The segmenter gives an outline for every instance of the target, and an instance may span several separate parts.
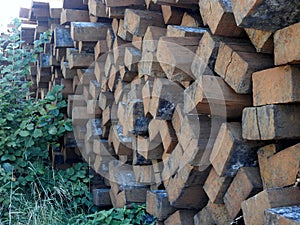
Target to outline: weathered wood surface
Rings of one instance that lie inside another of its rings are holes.
[[[258,193],[262,190],[262,182],[260,177],[259,170],[257,167],[244,167],[240,168],[233,180],[226,193],[224,196],[224,202],[228,212],[231,218],[234,219],[240,214],[241,208],[241,203],[248,198],[253,196]]]
[[[157,50],[157,58],[162,68],[166,74],[169,79],[173,81],[188,81],[195,80],[195,78],[191,71],[191,64],[195,54],[198,45],[201,38],[203,34],[198,37],[161,37],[159,40]]]
[[[215,72],[223,78],[237,93],[242,94],[247,94],[251,93],[252,86],[251,79],[252,73],[254,72],[272,67],[274,65],[272,59],[269,55],[265,54],[258,54],[254,48],[250,44],[244,43],[230,43],[222,42],[220,45],[218,54],[215,66]]]
[[[93,200],[95,205],[98,206],[102,207],[107,206],[112,206],[112,205],[109,193],[110,188],[105,188],[107,189],[93,189]]]
[[[286,207],[280,207],[266,210],[264,220],[264,224],[268,225],[275,224],[297,225],[299,225],[300,224],[299,211],[299,206],[288,206]]]
[[[167,28],[167,32],[166,36],[169,37],[196,37],[203,34],[205,31],[209,31],[206,28],[196,27],[183,26],[173,25],[168,25]]]
[[[165,27],[163,19],[162,14],[158,12],[148,11],[138,10],[126,9],[125,13],[124,24],[124,28],[130,32],[131,34],[139,36],[144,36],[145,33],[148,26],[152,26]]]
[[[107,30],[111,27],[109,24],[103,23],[82,22],[81,22],[72,22],[71,25],[71,36],[74,42],[75,41],[94,41],[105,40],[106,38]]]
[[[146,208],[147,212],[153,215],[160,221],[162,221],[166,219],[171,214],[175,211],[175,207],[174,209],[170,204],[168,200],[168,196],[165,190],[155,190],[151,191],[148,191],[147,194],[147,199],[146,204],[147,202]]]
[[[175,212],[170,216],[164,222],[165,225],[171,225],[175,224],[182,225],[188,225],[193,224],[193,218],[196,213],[196,211],[194,210],[178,210]]]
[[[97,17],[107,17],[106,12],[106,5],[100,0],[89,0],[88,3],[89,14]]]
[[[242,137],[242,129],[241,124],[236,122],[230,123],[223,123],[221,127],[213,147],[212,152],[210,156],[210,160],[216,172],[220,176],[229,176],[234,177],[240,167],[248,167],[255,166],[255,162],[257,159],[256,151],[255,150],[259,147],[260,143],[247,143]]]
[[[264,223],[264,210],[266,209],[279,207],[288,206],[299,205],[300,201],[300,192],[298,187],[288,187],[290,188],[267,189],[250,198],[242,203],[243,219],[244,217],[245,224],[259,225]]]
[[[222,204],[224,203],[223,198],[228,188],[232,181],[232,177],[228,176],[222,176],[222,177],[217,174],[214,168],[212,168],[205,183],[203,187],[211,202],[217,204]]]
[[[243,35],[243,29],[237,26],[234,17],[232,10],[231,2],[226,0],[209,0],[205,1],[199,1],[200,12],[203,19],[203,22],[208,25],[210,29],[213,34],[218,35],[234,37],[239,37]]]
[[[204,208],[198,213],[194,216],[194,221],[195,225],[199,225],[203,224],[212,225],[218,224],[223,225],[227,225],[231,223],[232,221],[232,219],[230,217],[224,204],[216,204],[209,201],[205,208]]]
[[[80,22],[80,21],[84,22],[88,22],[90,21],[89,14],[87,10],[83,10],[69,9],[63,9],[62,14],[61,12],[61,17],[60,21],[61,25],[68,24],[72,22]]]
[[[300,145],[298,144],[281,150],[278,146],[273,145],[269,145],[259,149],[258,153],[258,157],[260,168],[260,172],[264,187],[265,188],[273,188],[290,186],[295,184],[297,179],[298,174],[299,160],[299,149]],[[280,149],[281,151],[277,153]]]
[[[299,105],[295,105],[268,105],[260,107],[253,107],[245,108],[243,112],[242,127],[242,134],[244,139],[251,140],[269,140],[292,139],[299,138],[300,134],[300,121],[299,123],[300,115],[300,109]]]
[[[220,116],[226,118],[236,118],[241,117],[243,109],[248,106],[252,105],[251,97],[247,95],[241,95],[237,94],[226,84],[222,78],[208,75],[200,76],[192,85],[185,89],[184,94],[184,109],[185,113],[204,114],[210,114]]]
[[[178,25],[181,23],[184,12],[182,9],[175,7],[167,5],[162,5],[161,8],[164,21],[165,24],[169,24]]]
[[[299,45],[300,33],[300,23],[297,23],[290,26],[277,31],[274,35],[274,55],[275,65],[292,64],[299,64],[300,62],[300,58],[298,53],[300,49]]]
[[[143,0],[105,0],[105,3],[107,7],[118,7],[134,5],[144,5],[145,3],[145,1]]]
[[[253,83],[253,105],[258,106],[270,104],[291,103],[300,102],[300,83],[299,79],[300,75],[300,68],[298,67],[288,65],[286,66],[282,66],[253,73],[252,77]],[[268,88],[265,87],[268,83]]]
[[[296,0],[292,0],[288,2],[281,0],[277,1],[273,0],[267,1],[253,0],[255,1],[246,0],[241,2],[238,0],[232,0],[231,2],[234,15],[236,21],[239,26],[247,28],[253,28],[270,31],[275,31],[284,27],[288,26],[297,22],[299,22],[300,12],[300,3]]]
[[[273,32],[262,30],[251,28],[245,28],[245,30],[252,43],[256,49],[257,52],[272,54],[273,54],[274,50]]]

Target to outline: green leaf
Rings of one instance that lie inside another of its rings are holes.
[[[46,98],[47,100],[54,101],[56,100],[56,96],[54,94],[50,93],[46,96]]]
[[[49,134],[53,135],[57,134],[57,128],[53,126],[51,127],[50,127],[48,131],[49,133]]]
[[[119,212],[120,213],[116,213],[114,216],[114,218],[121,221],[124,220],[124,214]]]
[[[17,146],[17,143],[14,141],[10,141],[12,142],[8,142],[7,145],[9,147],[13,147],[13,148]]]
[[[47,113],[47,112],[44,108],[40,108],[39,111],[40,114],[42,115],[46,115]]]
[[[30,131],[34,129],[34,125],[35,124],[31,123],[26,126],[27,130],[28,130]]]
[[[27,138],[29,139],[26,139],[25,143],[25,147],[32,147],[34,144],[34,140],[33,142],[32,138]]]
[[[7,172],[11,172],[13,170],[13,166],[9,163],[3,163],[2,165],[3,169]]]
[[[65,123],[64,126],[65,130],[68,131],[72,131],[73,129],[72,124],[68,123]]]
[[[27,176],[25,177],[26,181],[30,182],[34,181],[34,177],[32,176]]]
[[[20,150],[18,150],[14,152],[14,155],[20,157],[22,155],[22,151]]]
[[[73,168],[70,168],[66,170],[67,175],[71,176],[74,175],[75,171]]]
[[[50,110],[54,110],[58,108],[57,107],[56,105],[48,104],[46,105],[46,109],[50,111]]]
[[[1,157],[1,161],[8,161],[6,160],[15,161],[16,159],[17,158],[13,155],[9,155],[7,154]]]
[[[13,121],[14,119],[14,114],[10,113],[8,113],[6,117],[8,121]]]
[[[35,129],[33,135],[34,138],[42,137],[43,135],[42,130],[40,129]]]
[[[20,128],[23,129],[26,127],[27,121],[22,121],[20,125]]]
[[[21,134],[19,135],[23,137],[27,137],[31,134],[27,131],[22,131],[18,134]]]

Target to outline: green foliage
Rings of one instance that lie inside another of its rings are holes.
[[[126,206],[122,208],[115,208],[105,211],[107,210],[100,211],[93,214],[87,215],[89,216],[83,215],[79,215],[71,218],[67,225],[79,225],[83,224],[88,225],[95,225],[99,224],[104,225],[153,225],[157,222],[153,217],[146,213],[145,205],[132,204],[132,208],[127,208]]]
[[[41,225],[45,224],[66,224],[67,218],[71,218],[78,214],[85,214],[92,210],[93,205],[92,196],[89,187],[90,178],[87,174],[88,165],[85,163],[77,163],[74,167],[63,170],[55,171],[45,167],[40,171],[33,167],[29,167],[29,170],[37,174],[31,181],[28,181],[29,186],[27,191],[21,190],[18,188],[12,188],[14,182],[10,182],[3,190],[8,191],[9,196],[7,196],[9,207],[9,211],[0,208],[0,224],[37,224]]]
[[[30,75],[30,64],[37,62],[37,54],[41,52],[43,45],[49,41],[49,33],[44,33],[39,40],[34,43],[34,48],[26,48],[20,38],[19,21],[15,20],[16,25],[8,35],[4,37],[0,37],[0,150],[0,218],[8,218],[14,208],[17,209],[23,204],[19,201],[12,202],[13,196],[24,196],[21,198],[36,199],[31,193],[32,189],[36,189],[40,192],[39,196],[45,196],[50,193],[59,199],[63,199],[63,203],[74,210],[89,209],[92,207],[92,203],[89,188],[89,177],[86,172],[87,168],[87,164],[79,164],[72,168],[62,171],[55,171],[51,168],[49,153],[51,149],[59,148],[59,139],[67,132],[72,130],[72,125],[70,120],[65,120],[63,110],[66,106],[66,102],[63,99],[62,92],[63,86],[55,86],[52,90],[48,92],[44,99],[36,99],[31,97],[30,89],[33,84],[25,79]]]
[[[68,169],[55,171],[50,165],[49,158],[49,151],[59,148],[59,139],[67,132],[72,130],[71,120],[64,120],[63,110],[66,106],[61,93],[63,86],[56,86],[42,99],[35,99],[31,97],[30,89],[33,84],[25,79],[30,75],[30,65],[38,60],[37,54],[43,52],[43,45],[49,41],[49,33],[44,33],[39,40],[35,41],[33,49],[25,48],[20,38],[19,21],[15,20],[16,25],[7,37],[0,37],[0,225],[10,224],[57,225],[101,224],[105,225],[154,225],[155,219],[145,212],[145,205],[133,204],[132,208],[113,209],[106,211],[97,212],[93,202],[89,186],[91,178],[88,174],[88,165],[84,163],[79,163]]]

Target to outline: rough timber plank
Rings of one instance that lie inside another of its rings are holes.
[[[214,168],[212,168],[206,181],[203,187],[211,202],[214,203],[218,204],[222,204],[224,203],[223,198],[228,188],[232,181],[232,177],[228,176],[226,176],[220,177],[216,172]]]
[[[198,213],[194,216],[194,225],[217,225],[215,224],[222,225],[227,225],[232,223],[232,219],[230,217],[224,204],[216,204],[209,201],[205,208],[204,208]]]
[[[105,40],[106,38],[107,30],[111,27],[109,24],[103,23],[82,22],[81,22],[72,22],[71,25],[71,36],[74,42],[75,41],[94,41]]]
[[[210,167],[211,164],[209,159],[215,140],[217,136],[220,125],[220,121],[213,119],[206,115],[198,115],[186,114],[182,122],[181,130],[178,136],[179,142],[183,149],[183,154],[182,158],[180,162],[180,169],[186,165],[198,166],[198,169],[201,171],[205,170]]]
[[[166,191],[164,190],[153,190],[147,192],[146,209],[146,211],[156,217],[159,221],[163,221],[164,220],[171,214],[175,211],[175,208],[171,206],[168,200],[168,195]]]
[[[167,218],[164,222],[165,225],[175,225],[173,224],[180,225],[192,225],[193,223],[193,218],[196,213],[196,211],[194,210],[178,210],[175,212]]]
[[[132,155],[132,138],[127,136],[124,136],[122,126],[116,125],[114,125],[111,130],[110,133],[112,135],[112,139],[114,148],[117,155]]]
[[[57,26],[54,30],[54,47],[57,48],[72,48],[74,47],[74,43],[71,37],[70,30],[70,28],[61,27]]]
[[[243,112],[242,127],[243,138],[249,140],[270,140],[291,139],[300,138],[300,105],[268,105],[260,107],[253,107],[245,108]]]
[[[89,22],[90,20],[88,11],[84,10],[67,9],[63,9],[62,14],[61,12],[61,17],[60,22],[61,20],[61,25],[66,24],[68,24],[72,22],[78,22],[80,21],[85,22]]]
[[[273,144],[269,144],[258,149],[257,156],[258,154],[258,160],[261,178],[262,180],[264,189],[266,189],[268,184],[271,179],[271,174],[269,173],[268,162],[268,158],[272,156],[277,152],[279,151],[279,145]]]
[[[68,57],[69,65],[70,69],[79,68],[87,68],[93,66],[94,62],[94,54],[88,53],[73,53]]]
[[[237,122],[232,122],[230,123],[223,123],[221,127],[212,151],[210,158],[211,163],[219,176],[234,176],[237,172],[240,167],[247,166],[254,166],[257,158],[256,151],[255,151],[260,144],[255,142],[251,143],[246,141],[242,139],[242,135],[241,124]]]
[[[133,35],[124,28],[124,21],[125,20],[121,19],[119,21],[118,31],[117,33],[118,37],[122,38],[125,41],[132,41]]]
[[[172,25],[168,25],[167,28],[167,32],[166,36],[169,37],[196,37],[203,34],[206,30],[207,31],[209,30],[207,28],[197,27],[184,26]]]
[[[133,170],[135,174],[136,181],[141,184],[148,185],[153,185],[155,184],[155,180],[154,173],[152,165],[133,165]]]
[[[252,84],[251,79],[252,73],[260,70],[269,68],[273,66],[273,60],[269,55],[265,54],[257,54],[255,48],[249,44],[243,43],[231,43],[221,42],[219,50],[217,60],[215,66],[215,72],[221,76],[237,93],[242,94],[247,94],[251,93]]]
[[[267,189],[252,197],[242,203],[243,219],[244,217],[245,224],[258,225],[264,224],[264,210],[266,209],[278,207],[298,205],[300,204],[300,191],[299,187],[291,187],[289,188],[283,188]]]
[[[185,89],[184,94],[184,109],[185,113],[206,114],[210,114],[220,116],[226,118],[236,118],[241,117],[243,109],[248,106],[252,105],[251,97],[248,95],[241,95],[237,94],[226,84],[222,78],[208,75],[200,76],[192,85]]]
[[[284,0],[271,0],[267,1],[255,0],[231,0],[232,7],[235,19],[238,25],[239,26],[247,28],[253,28],[270,31],[275,31],[284,27],[288,26],[297,22],[299,22],[300,12],[300,2],[297,0],[291,0],[287,2]]]
[[[259,149],[258,154],[258,158],[260,167],[260,171],[263,183],[265,188],[285,187],[287,186],[294,185],[296,182],[299,170],[300,162],[300,153],[299,149],[300,147],[300,143],[295,145],[284,149],[277,153],[276,152],[277,149],[275,145],[271,145],[263,147],[264,148]]]
[[[192,12],[194,11],[188,12],[189,11],[185,12],[182,18],[181,24],[180,24],[181,26],[198,27],[202,27],[204,26],[203,21],[199,13],[196,11]]]
[[[92,15],[98,17],[107,17],[106,14],[106,5],[100,0],[89,0],[88,4],[89,12]]]
[[[66,9],[87,9],[87,6],[83,4],[83,1],[81,0],[63,0],[63,8]]]
[[[183,89],[177,84],[165,78],[156,78],[154,81],[152,94],[152,98],[150,104],[150,108],[149,112],[156,118],[159,118],[165,120],[170,120],[172,117],[175,108],[178,103],[182,103],[183,101]]]
[[[167,29],[162,27],[152,26],[148,26],[143,39],[143,47],[142,45],[143,51],[143,55],[145,51],[152,52],[156,52],[159,38],[163,36],[166,36]]]
[[[178,144],[172,152],[168,157],[168,158],[163,161],[163,169],[161,175],[164,182],[168,180],[173,176],[175,175],[179,168],[181,160],[183,154],[183,150],[180,144]]]
[[[167,5],[162,5],[161,7],[164,20],[165,24],[169,24],[178,25],[181,23],[184,12],[182,9],[175,7]]]
[[[157,159],[161,159],[164,151],[161,141],[154,141],[156,140],[151,141],[147,138],[145,138],[140,136],[139,135],[137,139],[138,153],[141,155],[146,159],[156,160]]]
[[[259,170],[257,167],[241,167],[238,172],[234,178],[225,195],[224,196],[224,202],[228,212],[231,218],[234,219],[238,216],[241,210],[241,203],[245,200],[261,191],[262,189],[262,182],[260,177]]]
[[[120,193],[122,196],[122,204],[117,204],[119,207],[123,207],[125,204],[134,203],[132,202],[140,203],[144,203],[146,200],[147,191],[149,190],[149,186],[140,184],[141,183],[136,182],[136,178],[131,165],[126,164],[122,163],[118,160],[112,160],[109,164],[109,177],[108,177],[111,188],[110,197],[111,195],[114,208],[116,205],[112,198],[116,198]]]
[[[267,225],[277,224],[280,225],[299,225],[300,223],[300,217],[299,213],[300,207],[298,206],[292,206],[288,207],[281,207],[269,209],[265,210],[264,224]]]
[[[125,13],[124,22],[124,28],[130,32],[132,34],[138,36],[144,36],[147,28],[149,27],[147,26],[154,26],[163,27],[165,26],[162,15],[161,13],[152,11],[146,11],[140,10],[126,9]]]
[[[282,66],[253,73],[252,77],[253,83],[253,105],[256,106],[266,105],[270,104],[289,103],[300,102],[300,68],[289,65],[285,65],[287,66]],[[268,85],[268,88],[265,86]]]
[[[200,11],[202,17],[205,24],[209,24],[208,25],[210,29],[213,34],[218,35],[234,37],[238,37],[242,35],[243,33],[243,29],[237,26],[234,17],[232,10],[231,2],[226,0],[208,0],[204,1],[199,1]]]
[[[299,53],[300,49],[300,23],[297,23],[290,26],[277,31],[274,35],[274,53],[275,65],[292,64],[300,64],[300,57],[298,53]],[[299,12],[300,14],[300,9]]]
[[[173,81],[190,81],[195,80],[195,78],[191,71],[191,64],[195,55],[196,50],[200,40],[204,32],[197,37],[161,37],[159,40],[157,50],[157,58],[162,68],[166,74],[169,79]]]
[[[245,28],[245,30],[252,43],[256,49],[257,52],[264,53],[273,54],[274,50],[273,33],[273,32],[262,30],[250,28]]]
[[[109,194],[109,188],[105,188],[107,189],[93,189],[93,200],[95,205],[98,206],[102,207],[107,206],[112,206],[111,200]]]
[[[145,3],[145,1],[143,0],[124,0],[126,1],[122,0],[105,0],[105,3],[107,7],[118,7],[134,5],[144,5]]]
[[[203,189],[202,186],[208,175],[210,168],[200,172],[197,167],[191,166],[187,164],[185,166],[178,170],[176,174],[170,178],[167,184],[166,188],[169,198],[169,200],[172,206],[187,209],[196,209],[200,210],[207,204],[208,198]],[[197,196],[197,198],[194,197]]]

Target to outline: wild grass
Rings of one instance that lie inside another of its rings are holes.
[[[30,195],[22,193],[22,191],[18,190],[11,190],[10,197],[10,204],[8,209],[0,208],[0,218],[5,218],[0,221],[0,225],[59,225],[68,224],[68,220],[72,217],[76,216],[78,212],[78,209],[74,209],[69,203],[69,199],[66,199],[66,190],[60,189],[62,188],[57,188],[55,192],[50,192],[49,190],[45,190],[41,191],[36,186],[32,186]]]

